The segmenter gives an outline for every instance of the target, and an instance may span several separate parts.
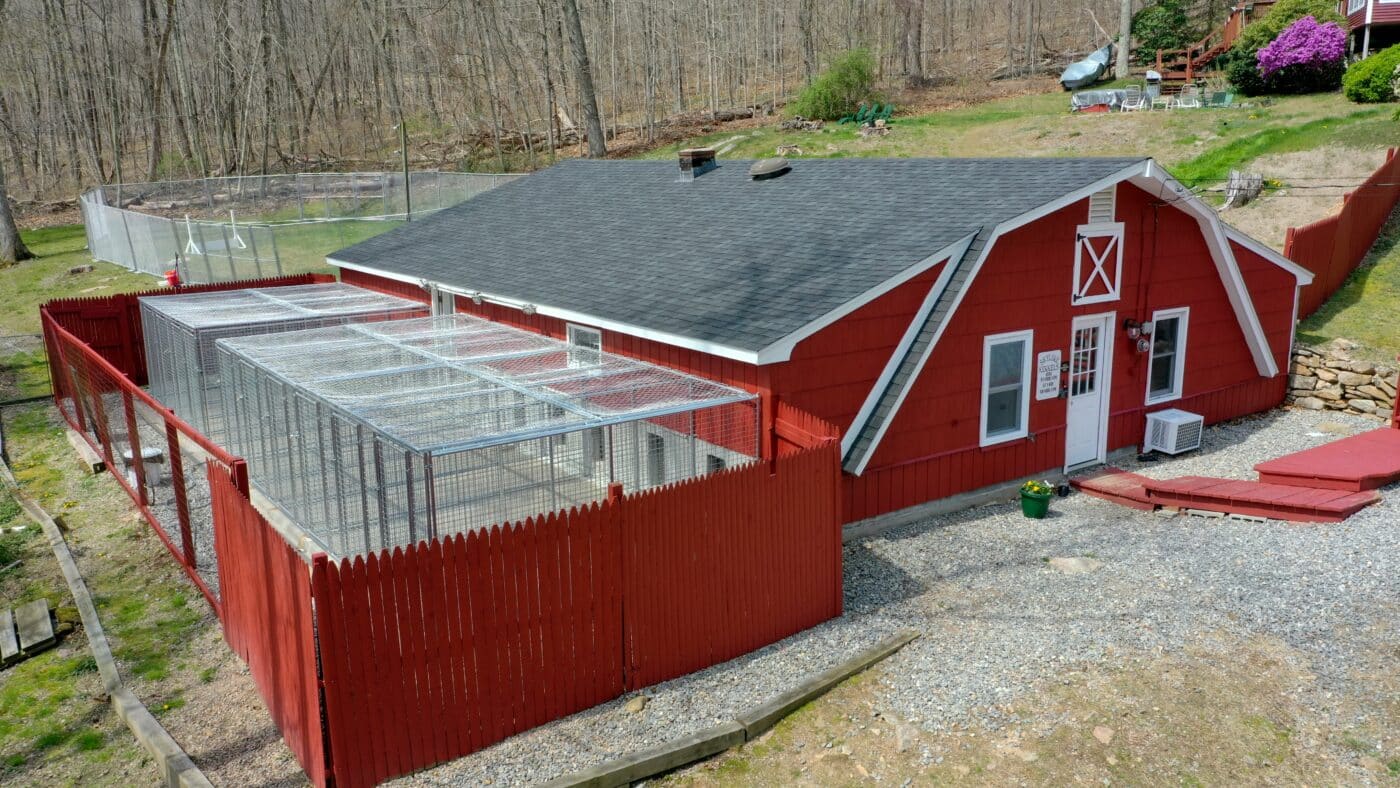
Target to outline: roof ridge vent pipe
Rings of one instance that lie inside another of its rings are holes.
[[[791,165],[785,157],[773,157],[757,161],[749,168],[749,174],[754,181],[778,178],[791,170]]]
[[[680,181],[691,181],[717,167],[716,152],[715,148],[693,148],[680,150],[679,154]]]

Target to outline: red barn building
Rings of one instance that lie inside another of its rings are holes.
[[[1202,414],[1208,423],[1269,409],[1283,400],[1300,286],[1312,280],[1308,272],[1228,225],[1151,159],[802,159],[771,175],[751,176],[749,161],[714,161],[707,152],[683,152],[682,163],[568,161],[332,255],[348,283],[430,301],[437,312],[457,310],[705,376],[759,393],[763,397],[762,454],[785,450],[774,426],[778,401],[816,415],[841,429],[847,522],[1031,475],[1101,463],[1111,450],[1140,444],[1148,412],[1170,407]]]

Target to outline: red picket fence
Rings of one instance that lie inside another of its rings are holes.
[[[250,504],[246,466],[240,459],[231,468],[209,463],[207,476],[212,498],[213,519],[222,594],[221,620],[225,638],[231,649],[244,660],[274,722],[313,784],[326,785],[326,766],[308,566],[302,558]]]
[[[207,507],[191,506],[191,501],[209,501],[206,476],[200,470],[207,462],[231,469],[235,459],[158,402],[89,345],[63,327],[45,309],[40,312],[57,407],[65,420],[104,460],[107,468],[129,495],[163,543],[218,613],[219,609],[218,574],[212,530],[212,516]],[[159,448],[163,454],[160,462],[124,461],[123,457],[139,458],[147,448]]]
[[[842,607],[839,445],[829,439],[814,449],[578,510],[337,563],[319,557],[313,562],[312,587],[322,663],[331,770],[337,785],[364,785],[467,754],[519,732],[640,688],[722,662],[840,615]]]
[[[309,565],[251,504],[245,464],[187,425],[138,386],[131,376],[145,373],[134,298],[118,297],[101,307],[98,300],[58,302],[40,310],[57,404],[65,420],[94,448],[221,619],[229,646],[246,662],[275,723],[314,784],[365,785],[467,754],[519,732],[640,688],[722,662],[839,615],[842,609],[841,486],[837,432],[831,425],[779,403],[776,409],[780,457],[580,509],[334,564],[318,555]],[[93,335],[116,331],[116,340],[96,348],[74,329]],[[165,455],[150,464],[134,459],[154,445]]]
[[[1384,164],[1353,192],[1346,195],[1341,210],[1335,215],[1302,227],[1288,229],[1284,249],[1285,256],[1306,268],[1315,275],[1315,281],[1301,291],[1299,306],[1299,318],[1311,315],[1336,292],[1366,256],[1400,198],[1400,157],[1396,157],[1396,149],[1389,149]]]
[[[47,302],[40,310],[82,341],[129,379],[142,386],[148,383],[141,320],[138,299],[149,296],[185,294],[257,287],[283,286],[330,282],[335,281],[335,276],[323,274],[304,274],[285,277],[158,289],[97,297],[61,299]]]

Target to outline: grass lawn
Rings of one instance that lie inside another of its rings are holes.
[[[1261,155],[1307,149],[1323,144],[1372,149],[1400,144],[1400,125],[1389,119],[1390,109],[1362,108],[1336,93],[1278,98],[1269,105],[1215,110],[1094,114],[1068,113],[1068,95],[1059,91],[993,101],[962,108],[909,117],[896,117],[889,136],[861,140],[852,126],[829,124],[819,132],[780,131],[773,125],[745,132],[719,131],[651,151],[644,158],[672,158],[680,148],[705,145],[729,148],[720,155],[730,158],[759,158],[773,155],[779,145],[797,145],[803,152],[794,158],[949,156],[1153,156],[1190,185],[1223,180],[1229,171]]]
[[[1388,222],[1368,256],[1331,299],[1300,325],[1298,335],[1300,341],[1309,344],[1320,344],[1342,336],[1363,344],[1363,355],[1374,361],[1393,363],[1400,352],[1400,210]]]
[[[15,475],[26,492],[52,514],[61,515],[68,529],[66,536],[96,605],[123,680],[217,784],[297,784],[304,779],[257,698],[243,666],[224,644],[216,616],[109,473],[83,474],[51,403],[7,407],[1,414]],[[0,785],[110,785],[155,784],[159,778],[149,758],[108,705],[81,627],[55,648],[0,673]],[[0,576],[0,601],[9,606],[44,596],[57,608],[73,604],[48,544],[36,525],[19,534],[0,537],[0,558],[9,550],[23,562]],[[26,523],[7,493],[0,490],[0,526]]]
[[[72,530],[68,538],[76,552],[89,558],[83,567],[126,679],[167,679],[185,659],[193,633],[210,615],[190,600],[190,586],[178,578],[172,562],[167,569],[147,561],[145,553],[163,548],[130,514],[130,502],[109,478],[81,475],[67,443],[48,418],[53,409],[46,405],[6,409],[5,432],[17,479],[49,512],[60,514]],[[65,637],[60,646],[0,673],[0,782],[19,784],[116,784],[138,779],[150,760],[108,705],[85,637],[80,629]],[[6,534],[0,542],[0,558],[23,562],[0,575],[0,599],[6,607],[43,597],[59,609],[60,620],[76,620],[76,610],[48,544],[37,524],[18,534]],[[28,523],[8,492],[0,489],[0,527]],[[172,686],[168,695],[142,696],[160,703],[178,702],[179,690]]]

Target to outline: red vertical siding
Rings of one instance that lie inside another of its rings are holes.
[[[1183,398],[1159,407],[1197,407],[1213,422],[1276,405],[1282,398],[1282,379],[1260,379],[1228,296],[1194,218],[1125,183],[1118,190],[1117,217],[1125,223],[1121,292],[1118,301],[1080,306],[1071,303],[1076,228],[1086,220],[1087,204],[1080,202],[999,238],[862,477],[848,480],[847,520],[857,519],[1064,465],[1065,400],[1031,401],[1028,438],[985,448],[979,448],[982,348],[985,335],[1033,328],[1033,353],[1058,349],[1067,360],[1072,321],[1076,316],[1115,312],[1115,326],[1128,317],[1148,321],[1155,310],[1190,306]],[[1108,443],[1109,450],[1139,443],[1145,419],[1147,359],[1121,331],[1115,329]],[[1291,275],[1249,253],[1240,260],[1248,285],[1262,289],[1256,303],[1276,357],[1285,361],[1292,320]]]
[[[428,294],[423,288],[415,284],[400,281],[348,269],[340,269],[340,279],[342,283],[351,285],[378,292],[424,303],[428,303]]]

